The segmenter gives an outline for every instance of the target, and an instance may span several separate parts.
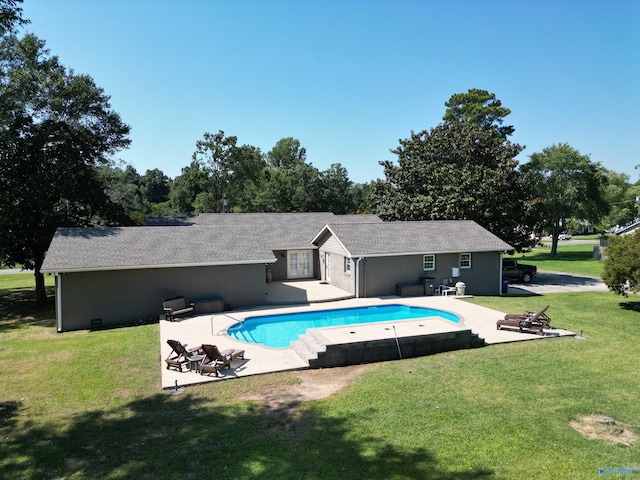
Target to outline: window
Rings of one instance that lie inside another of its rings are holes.
[[[431,271],[435,270],[435,255],[431,254],[429,255],[424,255],[423,258],[423,271]]]
[[[471,267],[471,254],[469,253],[464,253],[460,254],[460,268],[463,269],[470,269]]]
[[[351,258],[345,257],[344,262],[344,270],[345,274],[350,274],[351,270]]]

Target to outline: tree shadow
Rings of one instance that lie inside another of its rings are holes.
[[[0,429],[9,428],[13,427],[16,423],[16,418],[19,410],[22,405],[22,402],[16,401],[4,401],[0,403]]]
[[[634,301],[636,302],[630,301],[626,301],[628,302],[622,302],[619,304],[620,306],[623,310],[632,311],[640,313],[640,301]]]
[[[235,404],[231,406],[211,406],[208,400],[195,399],[188,392],[178,396],[159,394],[127,404],[114,410],[88,412],[72,417],[67,429],[53,424],[32,424],[28,422],[18,427],[13,423],[2,423],[0,431],[5,440],[0,445],[0,478],[171,478],[300,479],[338,478],[399,479],[472,479],[495,478],[494,472],[486,468],[460,469],[450,465],[441,465],[426,445],[419,445],[412,449],[400,448],[376,438],[360,436],[350,426],[350,418],[327,415],[312,407],[293,410],[289,406],[267,412],[259,408],[246,408],[248,404]],[[8,411],[19,408],[19,404],[7,406]]]
[[[5,290],[0,293],[0,332],[19,329],[27,325],[49,327],[55,327],[55,309],[54,302],[50,302],[46,305],[42,306],[38,305],[36,300],[35,291],[29,287],[22,289],[17,289]],[[47,296],[53,295],[53,287],[47,287]]]

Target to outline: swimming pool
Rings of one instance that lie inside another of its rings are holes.
[[[409,306],[397,304],[339,309],[249,317],[243,321],[233,325],[227,331],[231,337],[242,341],[262,344],[269,347],[278,348],[289,347],[291,342],[295,340],[309,328],[316,328],[391,321],[398,321],[437,316],[458,324],[461,318],[452,313],[435,309]]]

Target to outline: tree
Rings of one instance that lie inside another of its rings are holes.
[[[335,214],[342,215],[354,212],[353,183],[348,177],[348,172],[340,163],[330,165],[329,169],[321,172],[320,179],[322,191],[322,203],[319,209],[329,211]]]
[[[522,171],[526,173],[530,179],[534,189],[536,205],[540,213],[540,227],[551,231],[552,241],[551,255],[556,255],[558,236],[571,218],[577,218],[595,224],[607,213],[608,208],[603,196],[603,190],[606,184],[606,173],[599,163],[591,162],[590,158],[567,144],[559,144],[546,148],[540,153],[535,153],[530,156],[530,161],[522,166]]]
[[[18,4],[23,2],[23,0],[0,0],[0,36],[3,36],[8,33],[14,33],[17,26],[22,26],[30,23],[30,21],[22,18],[22,8],[18,7]]]
[[[296,138],[288,137],[280,140],[275,145],[267,154],[267,164],[264,186],[258,194],[256,206],[260,211],[269,212],[302,212],[317,211],[322,209],[322,196],[321,175],[318,169],[311,164],[306,162],[306,150]]]
[[[210,190],[210,182],[207,170],[201,162],[194,160],[188,166],[183,168],[180,176],[175,178],[170,194],[170,201],[173,210],[176,215],[191,215],[204,212],[209,210],[199,210],[205,206],[203,199]],[[196,207],[196,199],[200,198]]]
[[[150,205],[167,202],[169,200],[170,186],[170,180],[160,169],[156,168],[155,169],[147,170],[143,176],[139,178],[139,184],[141,187],[143,196]]]
[[[0,44],[0,227],[3,233],[0,237],[0,262],[6,265],[18,264],[35,270],[37,300],[40,304],[46,302],[44,279],[40,271],[46,251],[56,228],[127,222],[125,213],[108,199],[98,175],[97,166],[108,164],[110,156],[129,145],[129,128],[111,108],[108,97],[88,75],[78,75],[66,69],[45,47],[45,42],[32,35],[19,39],[10,35],[4,37]]]
[[[300,145],[300,141],[291,137],[280,139],[273,148],[268,152],[267,157],[269,164],[272,168],[289,168],[306,162],[306,149]]]
[[[225,136],[224,132],[221,130],[214,134],[205,132],[203,140],[196,141],[196,150],[192,157],[194,161],[206,166],[211,185],[209,190],[203,193],[200,198],[201,211],[214,212],[221,212],[226,211],[228,201],[226,198],[228,183],[232,174],[231,167],[231,160],[232,154],[237,142],[237,137],[233,136]]]
[[[267,164],[263,154],[259,148],[249,145],[241,145],[243,146],[233,148],[229,165],[229,173],[226,196],[228,212],[257,212],[257,195],[264,186],[266,175]]]
[[[139,225],[143,223],[145,215],[151,210],[149,203],[147,202],[141,189],[141,177],[132,165],[127,165],[124,169],[109,165],[98,167],[99,176],[104,185],[104,188],[110,200],[121,207],[125,211],[127,216],[135,223]]]
[[[411,134],[410,138],[400,141],[400,146],[391,152],[398,156],[398,165],[388,161],[381,162],[387,179],[374,182],[372,189],[374,212],[386,220],[441,220],[466,219],[473,220],[519,250],[530,247],[529,235],[533,222],[530,215],[530,189],[517,169],[518,163],[515,158],[523,147],[498,137],[491,131],[470,123],[452,122],[446,121],[433,129]]]
[[[502,126],[504,118],[510,114],[511,110],[503,106],[500,100],[496,98],[495,94],[479,89],[471,89],[466,93],[460,93],[452,95],[445,105],[447,109],[443,118],[444,121],[464,123],[470,123],[478,126],[483,129],[493,131],[501,138],[506,138],[514,133],[514,126]]]
[[[603,218],[598,227],[602,233],[613,227],[618,226],[624,226],[633,222],[637,215],[636,200],[637,189],[629,183],[629,175],[609,170],[605,170],[607,181],[603,192],[604,200],[609,207],[609,213]]]
[[[623,296],[627,296],[629,292],[634,293],[640,292],[640,234],[636,233],[631,235],[611,237],[609,245],[605,248],[607,257],[604,264],[604,268],[602,278],[605,284],[614,292]]]

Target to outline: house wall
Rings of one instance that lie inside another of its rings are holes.
[[[360,263],[360,295],[368,297],[396,295],[396,283],[419,283],[422,276],[435,278],[434,286],[439,286],[443,279],[452,279],[452,267],[459,267],[459,254],[436,254],[436,269],[432,271],[423,271],[423,255],[414,255],[387,257],[374,257],[368,258]],[[471,252],[472,256],[470,269],[460,269],[460,276],[454,282],[461,281],[466,284],[466,292],[475,295],[500,295],[501,252],[475,253]]]
[[[319,267],[320,265],[319,278],[326,281],[325,269],[326,261],[326,255],[330,254],[330,283],[335,286],[355,295],[356,260],[352,258],[351,265],[351,273],[345,273],[345,260],[347,253],[333,236],[327,235],[319,243]]]
[[[248,307],[264,304],[265,298],[265,264],[224,266],[196,267],[69,273],[60,274],[57,280],[60,302],[56,309],[62,317],[57,320],[63,331],[92,328],[90,319],[102,319],[102,327],[134,322],[140,319],[157,318],[162,312],[162,299],[182,295],[188,301],[213,297],[221,297],[226,308]]]
[[[272,279],[275,281],[283,281],[287,279],[287,250],[275,250],[274,254],[277,260],[274,264],[269,265],[267,268],[271,268],[272,274]]]
[[[274,264],[272,264],[267,268],[271,268],[273,281],[286,281],[288,278],[287,264],[288,258],[288,250],[274,250],[274,254],[277,260]],[[319,254],[317,249],[312,249],[312,264],[313,278],[320,278]]]

